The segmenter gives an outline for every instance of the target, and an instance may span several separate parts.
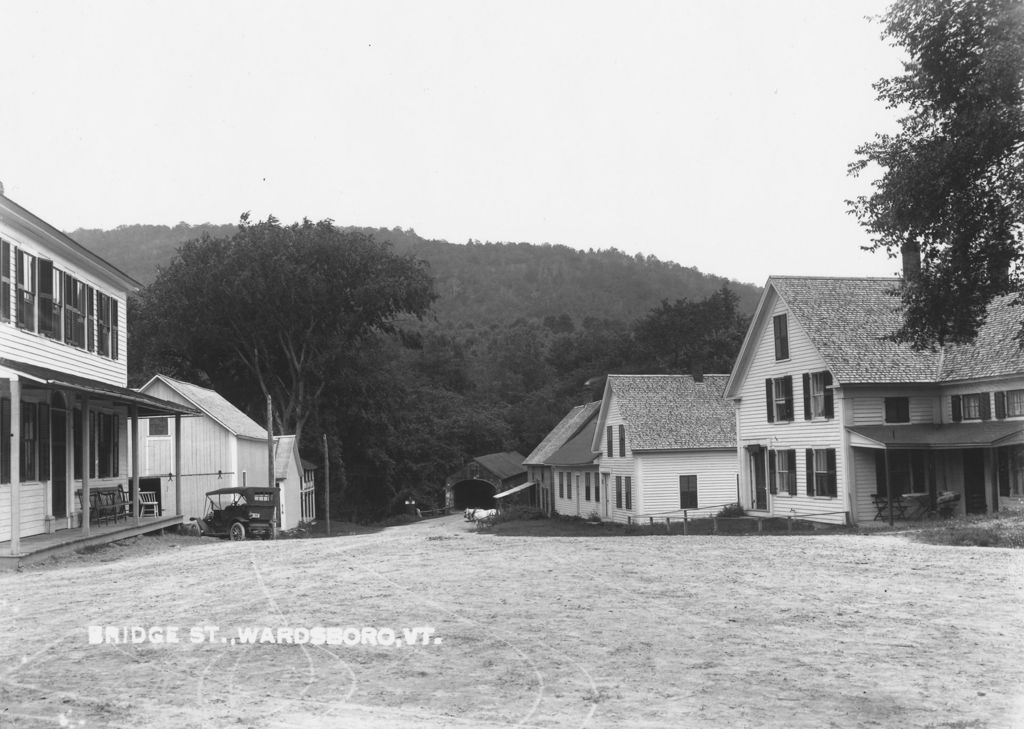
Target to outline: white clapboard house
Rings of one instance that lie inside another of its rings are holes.
[[[162,518],[141,518],[137,502],[137,474],[130,469],[132,451],[138,448],[138,424],[148,416],[176,418],[191,410],[127,388],[126,297],[139,283],[4,195],[0,187],[0,554],[16,559],[42,541],[25,541],[40,535],[68,534],[89,537],[93,527],[137,533],[181,521],[179,505],[172,498]]]
[[[825,522],[868,522],[889,517],[896,509],[896,518],[913,518],[934,505],[941,494],[954,493],[957,513],[980,514],[1021,506],[1024,499],[1024,359],[1017,338],[1024,312],[1006,297],[993,302],[975,343],[920,351],[890,339],[901,323],[896,279],[777,276],[768,280],[728,383],[725,395],[736,404],[741,503],[756,514],[805,517]]]

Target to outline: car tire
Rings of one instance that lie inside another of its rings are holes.
[[[246,532],[245,525],[240,522],[233,522],[229,529],[229,538],[233,541],[242,541],[246,539]]]
[[[265,534],[265,539],[270,540],[277,540],[277,529],[276,524],[271,524],[269,530]]]

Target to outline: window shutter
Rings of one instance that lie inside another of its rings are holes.
[[[38,432],[38,477],[40,481],[48,481],[50,478],[50,429],[49,406],[43,402],[38,405],[38,420],[37,424]]]
[[[811,400],[810,395],[811,375],[808,373],[803,373],[802,377],[803,393],[804,420],[811,420]]]
[[[953,395],[951,398],[951,413],[953,422],[961,422],[963,418],[962,413],[962,399],[960,395]]]
[[[614,454],[613,447],[613,429],[611,425],[606,426],[607,445],[607,456],[611,458]]]
[[[793,496],[797,495],[796,458],[796,452],[795,448],[790,450],[786,451],[787,465],[788,493]]]
[[[765,380],[765,386],[767,409],[767,418],[768,422],[775,422],[774,401],[774,395],[773,382],[770,378]]]
[[[772,450],[768,451],[769,475],[769,490],[770,494],[774,495],[778,493],[776,466],[776,452]]]
[[[40,258],[37,263],[38,269],[38,295],[37,299],[39,332],[50,337],[56,336],[56,322],[54,316],[53,300],[54,296],[53,275],[53,266],[52,261]]]
[[[1004,419],[1006,416],[1006,395],[1005,391],[997,391],[994,393],[995,399],[995,417],[998,419]]]
[[[11,467],[11,404],[9,399],[0,399],[0,483],[10,483]]]
[[[94,315],[94,289],[91,287],[86,287],[86,349],[91,352],[95,350]]]
[[[809,496],[815,496],[814,464],[814,453],[813,449],[805,449],[806,469],[806,494]]]
[[[980,415],[982,420],[987,420],[991,419],[991,409],[990,396],[988,392],[983,392],[979,394],[980,406]]]
[[[828,480],[828,496],[836,497],[838,493],[837,488],[837,476],[836,453],[836,449],[827,449],[826,454],[827,458]]]
[[[832,388],[833,383],[833,379],[830,371],[823,372],[824,388],[824,414],[826,418],[830,419],[834,418],[834,396]]]
[[[784,390],[786,401],[786,420],[792,421],[794,417],[793,386],[793,376],[786,376],[784,379]]]

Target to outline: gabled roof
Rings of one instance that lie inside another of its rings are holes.
[[[791,315],[792,322],[804,331],[839,384],[934,383],[1024,373],[1024,359],[1015,337],[1024,318],[1024,308],[1014,305],[1012,295],[997,298],[989,308],[988,317],[973,343],[917,352],[908,344],[892,342],[889,337],[903,323],[897,288],[900,282],[894,278],[851,278],[772,276],[768,281],[730,381],[728,395],[735,395],[736,379],[753,357],[756,343],[750,338],[764,327],[775,295],[782,299]]]
[[[733,406],[723,397],[728,375],[705,375],[701,382],[688,375],[609,375],[606,384],[601,420],[605,419],[609,393],[614,393],[621,416],[625,422],[629,445],[633,451],[652,451],[721,448],[734,448],[736,444],[735,413]],[[598,448],[599,433],[594,442]]]
[[[478,463],[485,468],[492,474],[502,479],[517,475],[525,472],[522,455],[514,450],[509,452],[495,453],[473,458],[472,460]]]
[[[267,440],[267,431],[229,402],[218,393],[213,390],[158,374],[139,390],[145,392],[158,380],[170,388],[185,400],[210,417],[230,432],[239,437],[263,440]]]
[[[524,460],[524,465],[544,465],[548,463],[548,459],[570,439],[579,432],[581,427],[597,414],[601,405],[601,401],[596,401],[587,404],[574,407],[566,415],[545,437],[537,447]]]
[[[597,416],[599,408],[590,406],[600,406],[600,401],[583,407],[590,408],[591,414],[561,448],[556,451],[547,460],[547,465],[558,466],[590,466],[599,458],[600,454],[594,452],[593,447],[597,424]]]

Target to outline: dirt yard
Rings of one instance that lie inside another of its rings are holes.
[[[0,727],[389,727],[650,727],[717,728],[806,727],[995,728],[1024,726],[1024,550],[927,546],[896,536],[827,535],[719,537],[526,538],[477,533],[457,516],[372,533],[329,539],[237,543],[176,537],[148,538],[0,576]]]

